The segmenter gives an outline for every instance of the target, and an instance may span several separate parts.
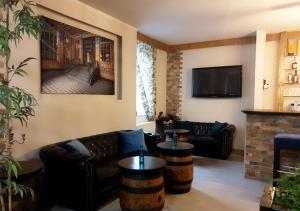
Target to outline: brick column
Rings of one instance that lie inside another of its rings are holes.
[[[166,108],[166,113],[170,114],[181,113],[182,97],[182,52],[171,52],[173,53],[168,53],[167,58],[167,84],[166,89],[167,87],[166,93],[167,97]]]

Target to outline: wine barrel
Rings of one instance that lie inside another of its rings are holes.
[[[164,182],[162,174],[160,177],[152,179],[147,177],[142,179],[129,178],[122,176],[121,180],[120,203],[122,210],[127,211],[135,210],[136,211],[159,211],[163,209],[164,205],[165,198],[164,193]]]
[[[166,191],[173,193],[185,193],[190,191],[193,178],[193,161],[192,154],[194,147],[192,144],[182,142],[178,142],[175,146],[170,142],[162,142],[157,145],[158,149],[160,150],[161,158],[167,162],[167,166],[164,170],[165,186]]]
[[[160,211],[163,209],[165,200],[163,170],[167,163],[163,159],[147,156],[145,156],[144,167],[140,168],[137,162],[138,159],[136,157],[128,158],[124,159],[119,162],[119,166],[122,171],[120,193],[120,205],[123,211]]]
[[[166,189],[168,192],[177,193],[185,193],[190,191],[193,178],[193,159],[191,155],[183,157],[175,157],[171,156],[161,155],[161,158],[165,159],[167,161],[167,165],[164,171],[164,176],[166,179],[165,183]]]

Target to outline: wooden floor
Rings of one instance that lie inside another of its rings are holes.
[[[43,71],[42,78],[42,93],[45,94],[93,94],[114,95],[114,82],[104,79],[100,79],[95,82],[92,86],[88,83],[89,79],[88,67],[80,65],[81,66],[75,66],[67,72],[63,70],[51,70]]]

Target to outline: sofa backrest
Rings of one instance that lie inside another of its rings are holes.
[[[199,122],[183,121],[177,121],[175,127],[181,129],[185,129],[189,130],[191,135],[200,136],[206,136],[208,135],[210,130],[214,124],[214,123]]]
[[[91,136],[78,139],[80,142],[86,146],[96,159],[104,159],[108,157],[117,156],[121,155],[120,154],[121,146],[120,147],[121,144],[119,140],[118,132],[111,132],[107,133]]]

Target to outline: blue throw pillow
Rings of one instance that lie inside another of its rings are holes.
[[[65,145],[65,146],[67,150],[77,152],[83,155],[90,156],[91,156],[91,155],[90,151],[86,148],[86,146],[81,143],[81,142],[77,140],[73,140],[69,142]]]
[[[217,137],[219,133],[222,129],[222,128],[226,126],[226,123],[221,123],[217,121],[216,120],[212,128],[210,129],[209,134],[211,136]]]
[[[132,131],[126,132],[128,131],[120,131],[119,133],[119,137],[121,141],[122,147],[122,154],[124,154],[135,151],[139,151],[141,146],[141,144],[146,151],[147,149],[145,144],[143,128],[138,130]]]

